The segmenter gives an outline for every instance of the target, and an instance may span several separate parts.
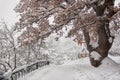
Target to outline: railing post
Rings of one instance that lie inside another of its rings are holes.
[[[36,64],[36,69],[38,69],[38,61]]]

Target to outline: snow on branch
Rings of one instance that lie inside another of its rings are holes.
[[[90,54],[90,57],[94,59],[94,60],[98,60],[102,57],[101,56],[98,52],[94,51],[93,50]]]

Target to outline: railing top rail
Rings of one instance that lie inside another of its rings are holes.
[[[27,67],[34,65],[38,63],[47,63],[48,62],[49,64],[49,61],[43,60],[41,61],[37,61],[33,63],[31,63],[27,65],[22,66],[18,68],[13,71],[13,74],[20,71],[24,69],[25,71]]]

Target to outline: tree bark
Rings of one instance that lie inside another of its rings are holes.
[[[101,18],[103,19],[98,20],[100,24],[96,26],[97,30],[97,34],[99,38],[98,42],[99,46],[97,48],[93,48],[90,44],[90,38],[89,31],[88,31],[85,29],[83,30],[85,38],[86,44],[87,44],[87,48],[89,52],[89,56],[91,64],[96,67],[100,66],[103,59],[108,56],[108,52],[112,45],[114,37],[110,35],[109,22],[110,21],[106,19],[108,18],[102,18],[104,14],[104,11],[107,7],[108,9],[109,4],[110,6],[114,6],[106,2],[109,1],[110,2],[111,1],[112,4],[113,2],[113,0],[109,0],[105,0],[105,3],[104,4],[99,6],[98,4],[94,5],[94,8],[93,8],[96,13],[96,16]],[[94,59],[91,55],[91,54],[93,51],[97,52],[100,56],[99,60]],[[112,42],[109,42],[109,38],[112,38]],[[113,16],[114,15],[111,15],[107,17],[109,17],[109,18]],[[108,15],[112,13],[108,11]],[[100,10],[103,9],[103,12]]]

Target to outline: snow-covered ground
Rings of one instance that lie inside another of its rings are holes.
[[[81,59],[73,61],[67,61],[65,64],[61,65],[52,65],[46,66],[35,71],[29,74],[24,77],[19,79],[20,80],[120,80],[120,64],[118,63],[117,63],[110,58],[112,57],[106,57],[108,58],[104,59],[101,66],[97,68],[95,68],[91,66],[88,58]],[[118,62],[120,61],[120,57],[116,58],[113,58]]]

